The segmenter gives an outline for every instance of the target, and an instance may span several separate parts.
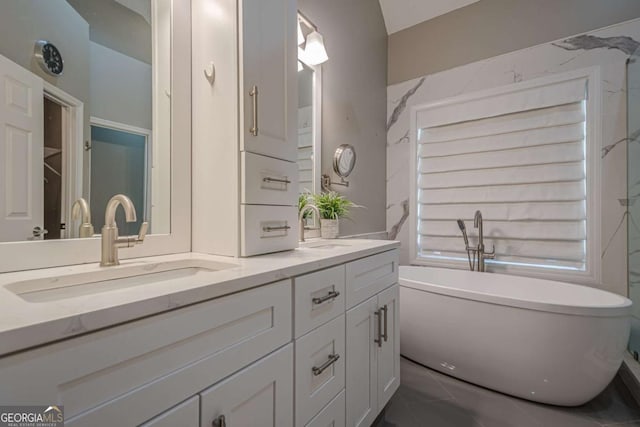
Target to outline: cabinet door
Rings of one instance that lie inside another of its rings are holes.
[[[346,351],[347,355],[346,366],[346,418],[348,427],[367,427],[372,424],[378,414],[377,385],[377,345],[374,341],[377,337],[377,318],[375,314],[377,307],[377,297],[376,295],[347,312],[346,333]]]
[[[242,28],[241,41],[242,57],[241,74],[242,78],[241,91],[242,130],[241,135],[241,150],[295,162],[297,155],[296,127],[297,123],[297,111],[296,86],[297,82],[296,9],[294,0],[244,0],[239,2],[241,6]]]
[[[195,396],[179,405],[161,414],[149,421],[139,426],[141,427],[198,427],[199,423],[199,397]]]
[[[377,347],[378,379],[378,388],[377,393],[378,407],[381,411],[398,388],[400,383],[400,362],[399,317],[399,286],[395,285],[378,294],[378,309],[381,310],[382,322],[382,334],[383,338],[381,347]]]
[[[254,426],[269,427],[291,427],[293,423],[293,354],[292,343],[284,348],[261,360],[205,391],[201,395],[201,427],[221,426],[248,427]]]

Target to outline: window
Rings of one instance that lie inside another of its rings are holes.
[[[416,107],[412,109],[413,163],[416,172],[412,190],[412,206],[415,220],[412,239],[412,254],[414,263],[467,268],[467,255],[456,219],[465,219],[472,246],[476,244],[477,234],[472,225],[476,209],[483,213],[485,244],[488,251],[495,244],[496,260],[486,260],[491,271],[521,270],[533,275],[583,277],[586,282],[598,280],[599,218],[597,143],[597,105],[594,87],[597,69],[589,69],[513,85]]]

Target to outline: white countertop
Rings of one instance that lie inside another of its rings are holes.
[[[96,272],[104,269],[95,264],[88,264],[0,274],[0,355],[59,340],[203,301],[353,260],[399,247],[399,242],[363,239],[343,240],[323,241],[329,245],[336,241],[336,246],[321,248],[302,247],[295,250],[248,258],[235,258],[189,253],[126,260],[119,266],[105,268],[114,269],[136,266],[152,267],[157,264],[186,259],[204,260],[235,265],[224,270],[203,272],[191,277],[157,283],[145,284],[119,289],[45,302],[29,302],[7,288],[16,282],[38,279],[55,281],[59,276]],[[316,240],[310,243],[317,246],[320,241]]]

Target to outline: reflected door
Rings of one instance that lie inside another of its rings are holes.
[[[0,55],[0,169],[3,173],[0,177],[0,235],[4,241],[42,240],[43,234],[34,236],[34,227],[44,228],[43,207],[44,177],[43,166],[44,157],[43,150],[43,84],[41,79],[32,73]]]
[[[95,231],[99,232],[104,224],[104,214],[107,203],[112,196],[118,194],[124,194],[131,199],[136,209],[137,221],[129,223],[125,221],[123,209],[117,209],[116,220],[120,235],[133,235],[137,234],[141,224],[146,217],[148,212],[146,204],[148,189],[148,184],[146,179],[148,136],[144,134],[95,125],[91,125],[92,142],[91,147],[91,170],[90,203]]]

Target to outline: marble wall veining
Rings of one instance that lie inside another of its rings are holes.
[[[410,182],[413,172],[409,167],[410,162],[409,107],[461,95],[572,70],[596,66],[600,67],[602,98],[601,137],[599,138],[601,149],[601,283],[599,287],[623,295],[627,294],[627,156],[626,60],[640,43],[640,20],[633,20],[580,35],[535,46],[400,83],[388,87],[387,156],[387,229],[389,237],[402,241],[401,264],[409,264],[409,230],[416,222],[409,212]]]

